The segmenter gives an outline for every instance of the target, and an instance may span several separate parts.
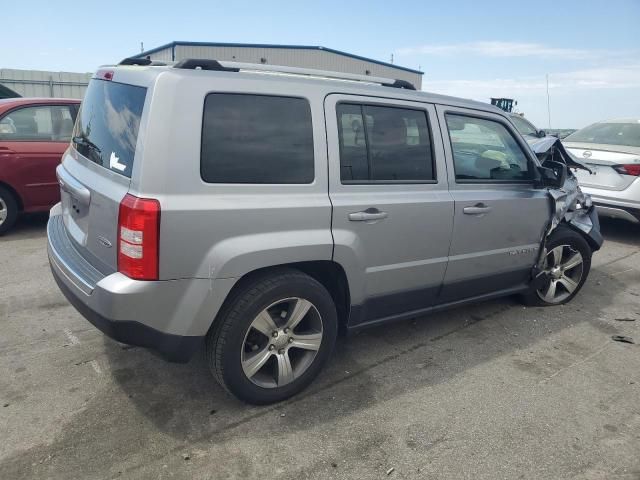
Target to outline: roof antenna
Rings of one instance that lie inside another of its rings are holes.
[[[394,57],[393,53],[391,54],[390,63],[393,64],[394,62]]]
[[[144,46],[143,42],[140,42],[140,50],[142,54],[144,51]]]
[[[549,76],[547,73],[546,78],[546,89],[547,101],[548,121],[548,128],[551,129],[551,119],[550,106],[549,85]]]

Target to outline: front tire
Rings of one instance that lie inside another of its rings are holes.
[[[2,235],[11,229],[15,223],[18,213],[18,206],[16,200],[11,192],[0,186],[0,235]]]
[[[589,245],[581,235],[569,227],[561,225],[553,232],[546,243],[546,254],[543,262],[542,269],[547,278],[543,284],[537,286],[523,296],[524,303],[534,306],[552,306],[564,304],[572,300],[582,288],[590,270],[592,251]]]
[[[298,393],[308,386],[319,373],[332,352],[337,334],[337,312],[331,296],[324,286],[309,276],[296,270],[283,269],[271,274],[262,275],[244,283],[230,298],[223,308],[206,340],[206,357],[211,370],[218,382],[239,399],[252,404],[267,404],[281,401]]]

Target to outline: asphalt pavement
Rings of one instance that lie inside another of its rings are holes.
[[[594,256],[591,274],[581,293],[568,305],[552,308],[525,308],[510,297],[368,330],[339,340],[335,356],[312,387],[289,401],[269,407],[250,407],[230,397],[213,381],[201,353],[187,365],[169,364],[143,349],[124,346],[107,338],[82,318],[60,294],[48,270],[44,216],[22,219],[15,230],[0,241],[0,479],[208,478],[213,479],[385,479],[640,479],[640,226],[604,219],[605,247]],[[636,345],[612,341],[614,334],[632,337]]]

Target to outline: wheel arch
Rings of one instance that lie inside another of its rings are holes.
[[[246,285],[265,277],[289,270],[297,270],[313,278],[325,287],[331,296],[336,307],[340,329],[344,331],[348,322],[351,304],[349,286],[344,268],[337,262],[330,260],[315,260],[274,265],[259,268],[246,273],[237,280],[229,292],[211,325],[210,330],[217,323],[221,315],[226,311],[226,307],[235,299]]]
[[[581,229],[569,222],[563,221],[557,228],[564,226],[568,229],[577,233],[585,240],[593,252],[598,251],[602,244],[602,237],[599,231],[599,226],[598,224],[597,235],[594,234],[597,232],[587,233]]]
[[[0,180],[0,187],[1,187],[7,190],[12,195],[16,202],[18,206],[18,210],[21,212],[24,208],[24,204],[22,199],[18,192],[9,184]]]

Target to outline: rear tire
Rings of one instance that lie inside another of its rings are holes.
[[[592,249],[582,235],[565,225],[559,225],[551,235],[546,243],[547,252],[543,266],[543,270],[548,278],[542,286],[536,289],[535,287],[522,296],[523,303],[533,306],[552,306],[564,304],[572,300],[581,289],[589,274],[592,254]]]
[[[0,186],[0,235],[2,235],[11,229],[15,223],[18,213],[18,205],[16,200],[12,193],[5,188]]]
[[[307,275],[292,269],[282,269],[275,272],[259,276],[245,283],[227,300],[206,339],[206,357],[210,368],[217,381],[229,392],[241,400],[253,404],[267,404],[281,401],[298,393],[308,386],[319,373],[331,354],[337,335],[337,313],[332,297],[322,284]]]

